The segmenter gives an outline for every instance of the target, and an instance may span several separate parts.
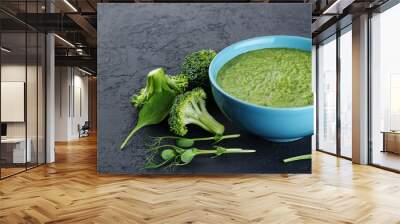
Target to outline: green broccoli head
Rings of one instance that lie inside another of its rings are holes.
[[[165,72],[163,68],[158,68],[149,72],[147,76],[147,80],[146,87],[142,88],[139,92],[131,97],[131,104],[136,107],[140,107],[146,103],[151,96],[153,96],[155,92],[167,91],[171,91],[177,94],[181,94],[187,89],[188,85],[188,78],[183,75],[172,76],[168,76]]]
[[[209,66],[211,62],[216,55],[216,51],[209,49],[211,50],[201,50],[190,54],[185,57],[184,61],[181,65],[181,69],[182,73],[188,77],[189,84],[189,88],[200,87],[207,87],[209,84],[208,72]]]
[[[194,124],[199,126],[205,130],[216,135],[222,135],[224,132],[224,126],[214,119],[208,112],[206,108],[206,95],[205,91],[201,88],[196,88],[191,91],[187,92],[176,97],[172,107],[170,111],[170,116],[168,121],[171,131],[176,134],[182,136],[186,135],[188,131],[186,125],[190,124]]]
[[[177,93],[180,94],[186,91],[188,87],[188,79],[186,75],[182,74],[178,74],[176,75],[171,76],[167,76],[168,78],[168,82],[169,86],[175,90],[176,90]]]

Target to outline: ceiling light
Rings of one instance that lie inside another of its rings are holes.
[[[7,53],[10,53],[12,51],[6,48],[2,47],[0,48],[2,52],[3,51]]]
[[[78,67],[78,71],[79,70],[84,73],[90,76],[93,74],[89,72]]]
[[[63,0],[65,4],[67,4],[74,12],[78,12],[78,10],[67,0]]]
[[[336,0],[333,4],[328,7],[322,14],[326,14],[331,13],[330,11],[335,8],[337,7],[337,5],[340,1],[341,0]]]
[[[344,8],[345,8],[355,0],[337,0],[327,8],[322,14],[341,14]]]
[[[79,48],[77,48],[76,51],[78,55],[83,55],[84,54],[83,49]]]
[[[58,38],[58,39],[62,41],[66,44],[73,48],[75,48],[75,45],[68,41],[62,37],[56,34],[53,35]]]

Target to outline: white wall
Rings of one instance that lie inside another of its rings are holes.
[[[1,110],[1,122],[25,122],[24,116],[25,100],[25,82],[7,82],[1,81],[1,108],[6,108]]]
[[[72,96],[74,100],[73,105],[75,106],[72,108],[72,113],[71,128],[72,126],[71,134],[74,138],[78,138],[79,136],[78,129],[78,125],[83,125],[85,121],[88,121],[88,77],[86,76],[82,76],[82,72],[81,74],[79,71],[78,76],[75,69],[74,81],[73,86],[74,84],[74,93],[73,91],[74,96]]]
[[[26,84],[26,70],[28,75],[29,87],[35,86],[32,88],[27,88],[27,107],[31,108],[27,108],[28,132],[28,138],[30,133],[30,129],[32,126],[32,130],[36,130],[36,123],[37,117],[36,113],[31,112],[36,110],[37,105],[36,92],[36,80],[31,77],[31,75],[36,77],[36,66],[29,66],[25,67],[25,65],[15,64],[6,64],[1,66],[1,81],[6,82],[14,82],[12,81],[25,82]],[[8,137],[25,137],[25,122],[7,122],[7,133]],[[2,110],[6,110],[6,108],[1,108]]]
[[[18,81],[25,82],[26,69],[25,64],[23,65],[13,64],[9,64],[7,65],[2,65],[1,68],[1,80],[4,81]],[[11,123],[7,123],[7,137],[25,137],[25,122],[9,122]],[[30,68],[28,67],[28,70],[32,69]],[[7,108],[1,108],[3,110]]]
[[[55,98],[55,141],[67,141],[79,138],[78,125],[83,125],[88,119],[88,77],[75,68],[69,67],[56,67]]]
[[[38,157],[40,163],[44,163],[45,137],[44,139],[45,132],[44,128],[45,124],[44,109],[44,76],[41,66],[31,65],[25,66],[25,64],[11,63],[13,64],[3,64],[1,67],[1,82],[24,82],[26,85],[26,107],[21,108],[24,114],[26,110],[26,121],[20,122],[7,122],[7,138],[24,138],[25,134],[29,140],[32,153],[32,161],[35,162]],[[0,108],[4,111],[10,108]],[[7,97],[6,95],[1,97]],[[40,155],[37,157],[37,153]]]
[[[68,67],[56,67],[55,70],[55,141],[67,141],[69,138],[68,134],[69,132],[69,123],[68,125],[69,117],[69,97],[70,73]]]

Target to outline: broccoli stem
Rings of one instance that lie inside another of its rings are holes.
[[[306,155],[297,156],[289,158],[283,160],[284,163],[287,163],[300,160],[305,160],[312,159],[312,155],[310,154],[304,154]]]
[[[222,135],[224,132],[224,126],[214,119],[208,112],[206,108],[206,105],[205,100],[200,100],[199,103],[200,108],[199,108],[201,113],[200,114],[199,118],[200,122],[202,122],[211,132],[216,134],[217,135]]]
[[[216,140],[218,141],[222,141],[220,140],[227,139],[236,138],[240,137],[240,134],[230,134],[232,135],[228,135],[220,136],[220,138]],[[190,139],[192,140],[197,141],[215,140],[216,138],[215,136],[211,136],[211,137],[194,138]]]
[[[170,87],[175,90],[179,92],[180,92],[180,89],[177,84],[176,81],[170,80],[172,79],[167,77],[167,83],[169,86]]]
[[[205,105],[206,104],[204,100],[200,99],[197,101],[194,100],[190,101],[192,107],[191,108],[189,113],[189,111],[186,113],[190,114],[188,120],[190,120],[189,124],[190,123],[193,123],[201,127],[205,130],[209,132],[213,133],[217,135],[222,135],[224,132],[224,126],[214,119],[208,112]]]
[[[224,126],[217,121],[208,113],[204,111],[202,113],[198,115],[198,120],[199,120],[198,124],[203,128],[208,131],[217,135],[222,135],[224,132]]]
[[[245,153],[253,153],[257,151],[255,150],[248,149],[236,148],[226,148],[222,154]],[[217,154],[220,152],[217,150],[213,150],[215,149],[209,150],[204,150],[198,149],[196,152],[197,155],[206,154]]]
[[[183,163],[180,165],[184,165],[188,164],[198,155],[214,154],[213,158],[217,157],[224,154],[243,153],[252,153],[256,152],[255,150],[236,148],[229,148],[217,147],[214,149],[205,149],[205,150],[194,148],[186,150],[183,151],[183,153],[179,153],[180,155],[180,159]]]

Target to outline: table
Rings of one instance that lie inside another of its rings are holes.
[[[383,133],[383,148],[382,152],[390,152],[398,154],[400,154],[400,131],[384,131],[380,133]]]
[[[4,149],[2,148],[2,152],[9,151],[13,152],[12,153],[12,163],[22,163],[31,162],[31,140],[30,138],[24,139],[26,138],[6,138],[1,140],[2,147],[7,147]],[[26,142],[28,143],[25,152],[25,148]],[[13,148],[7,148],[11,145],[13,145]]]

